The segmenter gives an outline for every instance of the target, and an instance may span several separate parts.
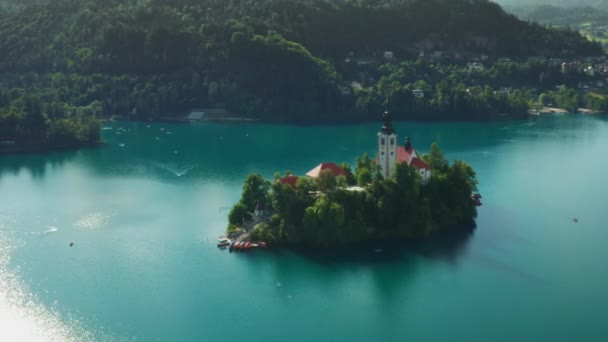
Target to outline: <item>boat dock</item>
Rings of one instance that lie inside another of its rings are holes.
[[[268,221],[272,217],[272,213],[261,218],[255,218],[250,222],[234,231],[227,237],[219,237],[218,247],[223,248],[229,247],[229,251],[243,251],[255,248],[264,248],[268,245],[262,241],[253,241],[251,237],[253,229],[259,225]]]

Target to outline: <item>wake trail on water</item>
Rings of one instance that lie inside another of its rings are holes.
[[[154,166],[161,169],[162,170],[167,171],[178,177],[182,177],[185,176],[194,169],[196,168],[196,165],[189,165],[180,167],[180,166],[169,164],[158,163],[154,163]]]
[[[44,227],[48,229],[45,230],[40,232],[34,232],[31,234],[36,235],[46,235],[58,232],[59,230],[57,227],[49,225],[49,226]]]

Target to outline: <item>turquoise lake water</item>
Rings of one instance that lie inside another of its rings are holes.
[[[291,170],[301,175],[323,161],[350,162],[364,151],[374,155],[378,125],[303,127],[276,125],[250,125],[109,123],[102,132],[107,147],[46,155],[0,157],[0,340],[60,340],[281,341],[608,341],[608,224],[608,182],[608,120],[600,117],[562,116],[526,121],[493,123],[395,124],[401,141],[408,134],[419,151],[424,152],[436,140],[450,159],[464,159],[476,169],[484,204],[479,211],[476,230],[469,235],[418,243],[399,249],[382,246],[384,253],[373,252],[378,246],[356,251],[336,251],[319,255],[282,251],[241,254],[217,250],[214,239],[225,231],[227,208],[239,199],[242,180],[253,171],[271,178],[275,171]]]

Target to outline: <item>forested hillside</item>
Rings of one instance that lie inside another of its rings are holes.
[[[345,91],[342,86],[346,82],[378,81],[383,52],[390,51],[398,61],[415,61],[421,52],[448,51],[453,54],[486,54],[490,56],[520,58],[534,55],[551,57],[599,55],[601,48],[571,30],[551,29],[519,20],[488,0],[170,0],[69,0],[39,1],[3,0],[0,9],[0,84],[11,103],[30,92],[46,103],[65,103],[77,107],[88,107],[105,115],[121,114],[147,119],[179,114],[196,107],[225,107],[235,113],[269,120],[310,121],[330,117],[347,120],[350,114],[362,119],[371,114],[364,110],[353,114],[362,93]],[[348,55],[370,70],[365,73],[344,61]],[[435,119],[446,113],[435,113]]]

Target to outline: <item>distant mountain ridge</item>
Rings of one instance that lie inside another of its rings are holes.
[[[536,7],[542,5],[547,5],[567,8],[576,7],[589,7],[604,8],[608,7],[608,0],[579,0],[575,1],[571,0],[496,0],[497,3],[506,8],[521,7],[526,7],[531,8]]]
[[[523,18],[530,20],[536,21],[541,23],[545,23],[559,25],[574,25],[586,22],[601,23],[608,23],[608,11],[599,8],[591,7],[579,7],[567,8],[550,5],[542,5],[535,8]]]
[[[538,5],[536,6],[522,7],[514,10],[514,13],[518,15],[521,19],[534,21],[545,24],[558,25],[576,25],[587,22],[597,24],[604,24],[608,23],[608,8],[604,9],[596,7],[587,6],[575,7],[563,7],[552,5]]]

